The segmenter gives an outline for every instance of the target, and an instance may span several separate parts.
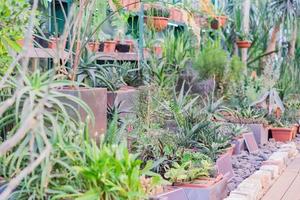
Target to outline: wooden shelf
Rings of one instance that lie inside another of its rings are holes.
[[[57,50],[56,49],[46,48],[29,48],[27,51],[27,55],[26,53],[25,57],[34,58],[57,58],[66,59],[69,55],[69,53],[65,51],[63,51],[63,55],[59,55]]]
[[[96,59],[99,60],[109,60],[114,61],[112,60],[123,61],[137,61],[139,60],[139,56],[138,53],[116,53],[118,52],[110,53],[106,53],[100,52],[95,55],[100,58]],[[145,59],[147,59],[147,57],[149,56],[145,55]]]
[[[69,55],[70,54],[66,51],[63,52],[63,56],[62,54],[58,54],[58,52],[56,49],[44,48],[29,48],[25,57],[33,58],[37,59],[50,58],[54,58],[67,59]],[[112,53],[107,53],[99,52],[95,54],[97,55],[95,56],[100,57],[96,60],[100,60],[115,61],[113,60],[122,61],[137,61],[139,60],[139,56],[138,53],[120,53],[116,52]],[[146,58],[144,59],[148,59],[149,57],[149,55],[147,54],[143,56]]]

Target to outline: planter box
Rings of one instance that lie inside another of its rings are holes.
[[[219,181],[212,186],[207,188],[197,188],[187,187],[183,188],[189,200],[220,200],[224,199],[227,195],[227,184],[228,178],[224,176],[224,178]]]
[[[106,131],[107,125],[107,89],[105,88],[69,88],[59,90],[63,93],[71,95],[79,98],[83,101],[89,106],[93,113],[95,118],[95,123],[90,122],[89,125],[90,136],[95,139],[97,140],[102,133],[103,135]],[[86,120],[87,114],[79,105],[74,103],[75,102],[71,102],[72,106],[77,109],[82,121],[84,122]],[[70,115],[76,117],[76,114],[69,109]],[[80,119],[75,119],[78,120]]]
[[[222,174],[228,178],[228,180],[231,180],[234,176],[234,172],[232,166],[232,155],[231,155],[227,153],[218,158],[216,162],[216,167],[218,171],[219,174]]]
[[[235,147],[233,151],[233,155],[237,155],[241,153],[242,150],[243,152],[246,148],[245,139],[243,138],[237,138],[231,143],[235,144]]]
[[[292,132],[294,132],[293,128],[271,128],[270,131],[271,129],[272,138],[276,139],[275,140],[275,141],[279,141],[284,142],[291,141],[293,138],[294,133]]]
[[[135,109],[137,105],[138,98],[139,92],[138,90],[134,88],[124,87],[117,91],[112,92],[112,91],[107,92],[107,104],[109,107],[118,106],[119,104],[118,110],[121,114],[120,115],[121,118],[128,117],[126,116],[134,115],[136,111]]]
[[[245,124],[245,126],[247,126],[253,133],[256,141],[258,145],[263,145],[267,143],[268,141],[268,130],[266,126],[262,124]]]

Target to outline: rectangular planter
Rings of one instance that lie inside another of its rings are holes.
[[[119,90],[111,92],[113,91],[111,91],[107,92],[107,104],[109,107],[118,106],[119,104],[118,110],[121,114],[120,115],[121,118],[124,118],[135,114],[136,110],[135,109],[137,105],[138,97],[139,93],[137,89],[133,88],[122,88]]]
[[[89,106],[93,113],[95,118],[95,123],[90,122],[89,125],[90,136],[96,140],[99,139],[100,135],[105,133],[106,132],[107,124],[107,89],[105,88],[69,88],[67,89],[61,89],[60,91],[66,94],[68,94],[79,98]],[[84,122],[86,120],[87,114],[83,108],[77,104],[73,103],[72,101],[72,106],[77,109],[78,113],[80,114],[81,120],[82,121]],[[76,115],[74,112],[72,113],[69,108],[70,115],[75,117]],[[80,119],[75,119],[78,120]]]
[[[233,155],[237,155],[241,153],[242,150],[243,152],[246,148],[245,139],[243,138],[237,138],[231,143],[235,144],[235,149],[234,147]]]
[[[267,127],[263,124],[245,124],[245,126],[247,126],[253,133],[256,141],[258,145],[263,145],[267,143],[268,141],[268,131]]]
[[[227,183],[228,179],[229,178],[225,177],[217,183],[210,187],[206,188],[187,188],[189,187],[183,188],[189,200],[220,200],[224,199],[227,195]]]
[[[213,186],[205,188],[186,187],[172,186],[168,187],[169,191],[166,192],[156,196],[150,197],[150,200],[220,200],[224,199],[227,195],[227,183],[228,179],[229,178],[225,177],[222,179],[213,185]]]

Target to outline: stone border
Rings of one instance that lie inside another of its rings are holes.
[[[236,189],[232,191],[228,197],[223,200],[260,200],[263,196],[269,189],[294,158],[298,155],[298,151],[295,142],[289,142],[291,143],[281,145],[279,149],[270,156],[268,160],[263,162],[263,164],[260,169],[240,183]]]

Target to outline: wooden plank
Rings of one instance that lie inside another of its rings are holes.
[[[119,52],[109,53],[100,52],[95,54],[97,55],[95,56],[100,57],[96,60],[115,60],[134,61],[138,61],[139,57],[138,53],[117,53]],[[148,54],[143,56],[145,57],[146,60],[149,56]]]
[[[299,156],[293,160],[288,166],[286,170],[287,171],[291,171],[298,172],[299,174],[300,170],[300,158]]]
[[[295,179],[295,180],[292,184],[291,186],[287,191],[282,199],[283,200],[300,200],[300,176],[298,173],[298,175]]]
[[[59,58],[64,59],[68,57],[68,52],[64,51],[63,50],[63,55],[57,53],[59,52],[55,49],[47,48],[29,48],[25,57],[34,58]]]
[[[289,188],[295,179],[295,178],[298,174],[297,172],[291,171],[285,171],[277,180],[274,184],[262,199],[263,200],[281,200],[281,199]],[[295,200],[293,199],[292,199],[290,200]]]

